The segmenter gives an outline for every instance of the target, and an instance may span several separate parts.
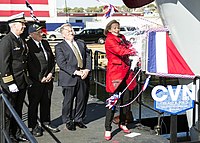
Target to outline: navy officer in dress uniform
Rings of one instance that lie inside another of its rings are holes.
[[[9,17],[8,23],[10,28],[10,32],[5,36],[4,36],[0,42],[0,82],[2,89],[2,91],[6,94],[9,101],[20,117],[22,117],[22,111],[24,99],[26,94],[26,90],[28,85],[27,68],[26,63],[27,65],[27,54],[28,50],[27,47],[24,42],[20,37],[20,34],[22,34],[26,26],[25,25],[25,20],[24,13],[20,13]],[[10,112],[6,108],[6,128],[13,143],[14,142],[23,141],[27,141],[26,136],[22,135],[20,127],[18,125],[15,120],[12,116]]]

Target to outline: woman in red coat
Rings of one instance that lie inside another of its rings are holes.
[[[106,91],[111,94],[109,95],[111,96],[114,94],[119,94],[117,93],[122,92],[132,79],[134,75],[134,73],[130,71],[130,63],[129,56],[131,55],[135,55],[136,53],[135,49],[131,47],[130,43],[126,41],[125,36],[119,33],[120,31],[120,25],[118,21],[114,20],[111,20],[106,26],[104,33],[107,37],[105,43],[106,56],[108,60],[106,75]],[[105,125],[105,134],[104,136],[106,140],[110,140],[111,138],[111,131],[112,127],[111,124],[114,116],[115,110],[115,108],[109,109],[107,108],[106,114]],[[126,127],[125,123],[126,115],[126,109],[124,108],[120,108],[120,115],[119,128],[123,130],[126,133],[130,133],[130,130]],[[136,85],[136,81],[134,80],[129,87],[129,90],[132,90]],[[120,100],[120,104],[124,104],[123,95],[122,93]]]

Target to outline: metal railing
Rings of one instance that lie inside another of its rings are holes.
[[[94,76],[93,74],[95,84],[96,86],[96,92],[98,89],[98,85],[105,87],[105,76],[106,68],[102,66],[99,66],[99,60],[103,60],[98,57],[103,54],[105,55],[105,52],[99,51],[95,51],[94,56]],[[103,76],[102,74],[103,78],[104,79],[101,78],[99,77],[99,70],[102,70],[103,72]],[[99,80],[101,79],[102,81]]]
[[[26,125],[25,124],[21,119],[17,113],[8,100],[5,95],[6,94],[1,93],[0,96],[0,131],[1,129],[0,134],[0,142],[3,143],[12,143],[12,142],[8,134],[8,133],[5,128],[6,128],[5,125],[5,108],[7,107],[10,112],[15,119],[17,123],[24,133],[29,141],[29,142],[34,143],[38,143],[36,139],[34,137],[30,132]]]

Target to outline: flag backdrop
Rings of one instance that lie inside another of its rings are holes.
[[[147,69],[146,73],[148,74],[160,76],[165,77],[184,78],[194,78],[195,75],[194,74],[188,65],[180,54],[168,35],[167,32],[159,32],[151,31],[153,32],[149,32],[148,39],[148,53],[147,65]]]
[[[22,12],[24,12],[26,16],[29,16],[30,14],[30,9],[26,7],[25,0],[0,0],[0,12],[2,17],[7,17],[12,15],[15,14]],[[28,0],[31,5],[32,6],[34,10],[34,14],[38,17],[48,17],[50,16],[49,11],[48,0]]]

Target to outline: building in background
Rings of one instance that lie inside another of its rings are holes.
[[[104,13],[70,13],[59,11],[57,11],[56,0],[27,0],[30,4],[34,11],[34,15],[38,18],[38,20],[43,22],[44,23],[44,27],[46,27],[47,31],[53,31],[64,23],[69,23],[73,25],[71,26],[77,26],[83,28],[87,27],[88,28],[105,28],[105,24],[112,19],[116,19],[120,22],[122,26],[133,26],[143,28],[149,28],[152,23],[157,23],[153,25],[158,27],[161,23],[159,16],[147,16],[147,17],[142,13],[137,13],[139,12],[133,13],[125,13],[118,12],[113,14],[112,17],[106,18],[104,17]],[[26,13],[25,14],[26,20],[30,22],[34,22],[30,14],[30,9],[26,6],[25,1],[26,0],[2,0],[4,1],[0,1],[0,33],[0,38],[6,34],[9,30],[6,21],[7,21],[9,16],[22,12]]]

